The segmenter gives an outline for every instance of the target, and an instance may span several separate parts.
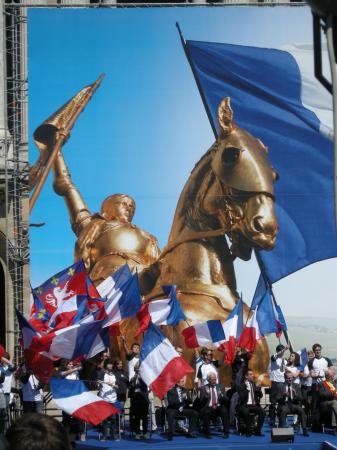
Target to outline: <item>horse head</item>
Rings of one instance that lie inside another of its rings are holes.
[[[232,242],[232,254],[245,260],[250,259],[252,248],[270,250],[274,247],[278,229],[274,208],[274,195],[273,184],[278,177],[268,158],[268,149],[260,140],[235,124],[233,120],[233,112],[230,105],[230,98],[223,99],[218,108],[219,135],[215,143],[210,150],[210,162],[212,171],[215,176],[217,187],[213,194],[206,197],[202,207],[210,213],[216,214],[222,226],[228,229],[228,235]]]

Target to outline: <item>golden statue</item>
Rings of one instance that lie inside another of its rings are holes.
[[[277,176],[268,159],[268,150],[262,142],[235,124],[229,98],[225,98],[220,104],[218,110],[219,136],[216,141],[195,166],[179,198],[167,246],[160,254],[156,238],[131,223],[135,208],[135,201],[127,195],[115,194],[104,200],[100,214],[90,213],[82,197],[72,181],[61,151],[59,151],[53,162],[55,192],[64,197],[67,206],[72,227],[77,237],[75,248],[75,259],[83,258],[89,274],[96,285],[126,262],[132,267],[138,269],[141,290],[147,301],[162,297],[161,285],[176,284],[179,293],[178,297],[190,324],[216,319],[225,320],[238,300],[233,262],[236,256],[246,260],[250,259],[253,248],[269,250],[274,246],[278,228],[274,207],[273,184]],[[260,342],[250,364],[258,373],[266,372],[269,360],[267,345]],[[181,330],[188,325],[184,323],[171,332],[174,344],[184,348]],[[137,321],[132,321],[127,327],[127,340],[132,342]],[[35,136],[39,150],[43,150],[37,131]],[[185,349],[187,357],[192,362],[192,351]],[[229,248],[225,235],[232,244]],[[56,127],[56,134],[63,130]]]
[[[144,295],[152,289],[159,274],[158,270],[160,266],[157,262],[160,253],[156,238],[142,229],[131,223],[135,210],[135,202],[130,196],[123,194],[115,194],[108,197],[102,203],[100,213],[91,214],[81,195],[73,183],[61,152],[59,152],[54,163],[54,189],[56,193],[64,197],[68,210],[72,228],[78,238],[75,245],[75,260],[83,259],[88,273],[92,281],[97,285],[127,262],[131,268],[137,268],[142,295]]]

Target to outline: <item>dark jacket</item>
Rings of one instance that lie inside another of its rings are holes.
[[[148,388],[144,381],[143,381],[141,377],[137,377],[136,375],[130,380],[129,385],[129,395],[131,402],[138,400],[142,400],[148,402]]]
[[[318,384],[319,402],[321,403],[325,401],[330,401],[336,399],[337,401],[337,399],[333,392],[332,393],[324,383],[323,382]],[[335,382],[331,382],[332,384],[335,388],[336,389],[337,387]]]
[[[242,381],[238,387],[237,389],[238,391],[238,402],[239,406],[246,406],[249,398],[249,392],[245,381]],[[254,396],[255,400],[255,404],[258,405],[260,404],[260,400],[263,394],[262,393],[261,387],[257,386],[255,382],[251,382],[253,389]]]
[[[167,408],[171,409],[175,409],[179,410],[181,408],[191,408],[192,406],[192,399],[190,395],[188,390],[185,388],[180,388],[182,392],[181,395],[181,402],[179,399],[177,388],[175,385],[172,389],[167,392]]]
[[[113,372],[116,378],[116,383],[118,387],[116,390],[117,394],[117,399],[120,401],[125,401],[126,399],[126,394],[129,384],[128,376],[126,372],[122,370],[114,370]]]
[[[278,386],[278,391],[276,397],[276,401],[281,405],[286,404],[284,403],[290,402],[294,404],[300,404],[302,401],[301,385],[293,383],[290,385],[292,390],[292,399],[290,400],[287,395],[288,385],[285,383],[283,383]]]
[[[208,385],[202,386],[200,388],[200,406],[201,408],[209,405],[209,404],[211,397],[211,387],[208,383]],[[226,405],[226,407],[228,403],[228,399],[224,386],[221,384],[216,384],[215,387],[217,395],[217,401],[220,406]]]

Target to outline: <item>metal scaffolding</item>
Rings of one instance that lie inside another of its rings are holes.
[[[6,126],[2,146],[4,150],[5,182],[6,234],[6,329],[6,346],[11,341],[14,345],[14,358],[22,355],[19,343],[19,329],[15,314],[15,309],[24,312],[25,294],[27,290],[27,280],[25,285],[24,270],[28,268],[29,260],[29,235],[28,210],[27,206],[29,197],[28,184],[29,165],[28,160],[27,125],[27,82],[26,59],[26,32],[27,16],[22,14],[26,10],[21,7],[13,8],[4,7],[5,41],[5,78],[6,100]]]

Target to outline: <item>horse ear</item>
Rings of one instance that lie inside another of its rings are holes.
[[[233,118],[233,112],[230,105],[230,97],[227,97],[223,99],[219,105],[218,110],[218,119],[220,130],[220,134],[225,135],[227,135],[231,133],[234,127]]]

